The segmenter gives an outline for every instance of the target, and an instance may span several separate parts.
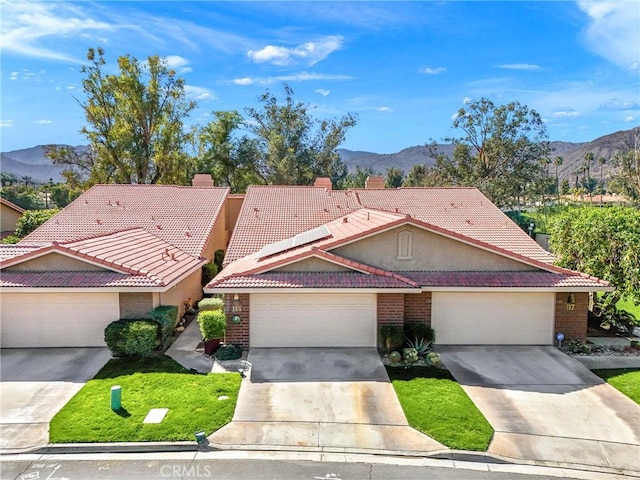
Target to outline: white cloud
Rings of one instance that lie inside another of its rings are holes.
[[[78,63],[82,63],[81,59],[72,56],[51,46],[53,38],[59,39],[78,37],[89,32],[109,31],[114,29],[113,25],[93,19],[82,9],[76,5],[59,2],[36,3],[24,2],[2,2],[3,14],[2,36],[0,38],[0,49],[5,51],[30,57],[43,58]]]
[[[472,98],[468,97],[464,97],[462,101],[462,102],[464,105],[468,105],[470,102],[471,104]]]
[[[319,80],[350,80],[354,77],[344,75],[332,74],[323,74],[303,71],[299,73],[269,77],[253,77],[255,78],[245,77],[235,79],[231,82],[237,85],[250,85],[255,84],[266,85],[283,82],[295,82]]]
[[[557,118],[564,118],[579,117],[581,113],[571,108],[560,108],[558,109],[554,109],[552,113],[552,117]]]
[[[237,85],[250,85],[254,83],[254,80],[248,77],[244,77],[242,78],[238,78],[233,80],[233,83]]]
[[[188,67],[189,62],[186,58],[176,55],[170,55],[164,58],[168,68],[175,70],[180,73],[187,73],[192,71],[192,67]]]
[[[185,85],[184,90],[185,88],[185,93],[188,98],[195,100],[213,100],[217,98],[217,95],[213,91],[209,89],[204,87],[200,87],[189,85]]]
[[[393,109],[387,106],[381,106],[383,107],[378,107],[374,109],[374,110],[382,112],[393,112]]]
[[[426,67],[421,69],[418,72],[430,75],[436,75],[442,73],[446,71],[446,67],[436,67],[434,68],[430,67]]]
[[[505,64],[497,65],[498,68],[515,70],[532,71],[540,70],[542,69],[539,65],[533,64],[519,63],[515,63],[513,64]]]
[[[247,55],[256,63],[270,63],[281,66],[293,65],[301,63],[307,66],[312,66],[328,57],[332,53],[341,48],[344,41],[344,37],[337,35],[323,37],[315,42],[307,42],[292,48],[280,46],[268,45],[259,50],[248,50]]]
[[[40,124],[42,125],[47,124],[51,124],[54,122],[51,120],[42,119],[40,120],[35,121],[36,124]]]
[[[0,120],[0,128],[1,128],[13,127],[13,120],[7,119],[9,120]]]
[[[589,24],[583,32],[584,41],[588,49],[613,63],[626,69],[635,70],[640,69],[640,27],[640,9],[636,1],[616,1],[580,0],[577,5],[589,18]]]
[[[614,98],[609,101],[599,106],[598,110],[603,111],[616,111],[635,110],[640,109],[640,104],[634,101],[624,101]]]
[[[330,94],[330,90],[324,89],[316,89],[314,92],[326,97],[327,96]]]
[[[452,121],[457,119],[458,117],[458,112],[456,112],[452,114],[450,118]]]
[[[630,115],[626,117],[624,121],[627,122],[631,122],[635,120],[635,117],[631,115]]]

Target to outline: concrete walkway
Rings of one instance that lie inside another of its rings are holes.
[[[424,454],[448,450],[443,445],[409,427],[401,407],[376,349],[353,348],[251,349],[247,360],[251,365],[251,374],[243,381],[232,423],[209,436],[210,445],[230,449],[274,449],[316,451],[384,452],[388,451]]]
[[[636,472],[640,472],[640,406],[587,370],[581,363],[551,347],[499,346],[477,346],[469,347],[439,346],[439,350],[445,364],[494,428],[495,434],[487,452],[507,458],[611,468]]]
[[[168,349],[166,354],[185,367],[191,369],[195,370],[201,373],[207,373],[211,372],[215,361],[210,357],[203,354],[203,351],[196,351],[196,348],[202,340],[202,336],[200,332],[198,322],[194,318],[172,345]]]

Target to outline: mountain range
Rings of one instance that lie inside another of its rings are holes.
[[[606,162],[602,168],[602,174],[606,178],[613,167],[611,160],[617,152],[624,152],[640,147],[640,127],[635,127],[629,130],[621,131],[600,137],[590,142],[576,143],[557,141],[551,142],[552,151],[551,158],[558,156],[563,157],[563,164],[559,167],[558,172],[560,178],[572,179],[583,163],[585,154],[592,151],[595,159],[605,158]],[[382,154],[364,151],[354,151],[340,148],[338,152],[350,171],[355,171],[356,167],[369,168],[384,175],[387,169],[393,166],[407,172],[416,164],[434,165],[435,160],[431,153],[432,149],[426,145],[409,147],[393,154]],[[55,183],[63,180],[61,174],[63,167],[52,164],[45,154],[45,146],[37,146],[29,148],[0,153],[0,172],[16,175],[19,180],[28,177],[38,183],[45,183],[51,180]],[[451,144],[437,144],[436,150],[450,156],[453,148]],[[600,172],[600,165],[596,161],[592,166],[592,175],[597,178]],[[555,168],[552,164],[550,171],[555,174]],[[77,146],[78,149],[87,147]]]

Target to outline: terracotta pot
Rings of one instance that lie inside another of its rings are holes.
[[[215,339],[211,340],[205,340],[204,343],[204,354],[207,355],[213,355],[218,348],[220,347],[221,341],[220,339]]]

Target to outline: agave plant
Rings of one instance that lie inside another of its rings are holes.
[[[432,342],[427,340],[423,338],[419,338],[415,337],[413,342],[408,338],[407,342],[410,347],[416,350],[419,356],[424,356],[428,353],[431,348]]]

